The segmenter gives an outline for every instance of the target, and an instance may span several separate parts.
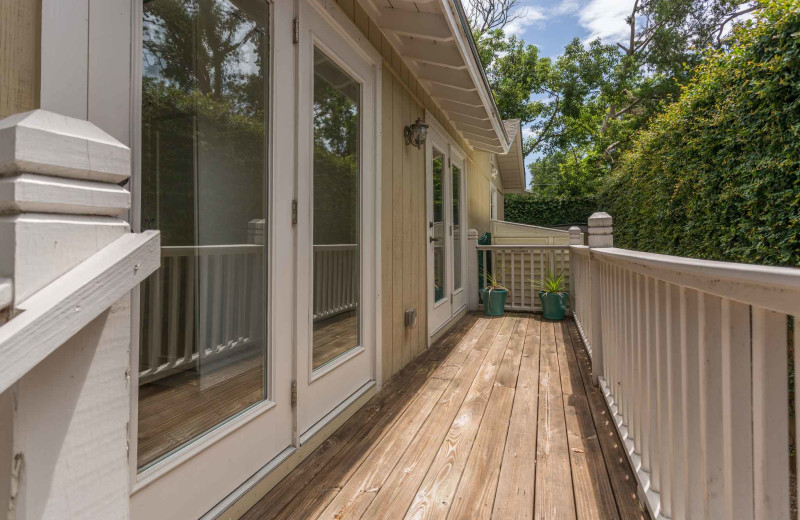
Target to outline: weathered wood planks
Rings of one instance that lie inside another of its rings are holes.
[[[496,319],[470,313],[448,334],[403,369],[369,403],[244,516],[249,520],[296,519],[471,519],[624,520],[645,519],[635,495],[635,481],[605,410],[599,390],[591,385],[589,360],[571,322],[554,323],[533,315],[510,315]]]

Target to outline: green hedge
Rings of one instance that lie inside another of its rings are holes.
[[[683,256],[772,265],[800,266],[800,8],[794,0],[769,1],[753,27],[737,31],[731,50],[710,55],[676,103],[672,105],[644,131],[602,191],[600,205],[614,217],[615,245],[632,249]]]
[[[527,194],[507,194],[504,199],[505,221],[542,226],[553,226],[579,224],[586,224],[589,216],[597,210],[598,204],[597,197],[568,198],[546,197]]]

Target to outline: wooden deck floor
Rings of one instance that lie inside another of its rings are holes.
[[[571,322],[555,323],[527,314],[491,319],[470,313],[453,330],[389,381],[383,389],[244,516],[247,520],[290,519],[497,519],[528,518],[555,520],[588,519],[645,519],[635,495],[635,482],[598,390],[591,385],[588,357]]]

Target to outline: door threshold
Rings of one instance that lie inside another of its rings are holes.
[[[370,380],[327,414],[308,429],[307,431],[300,435],[299,441],[301,446],[305,444],[323,428],[340,415],[345,410],[366,393],[372,389],[374,389],[376,384],[374,380]]]
[[[457,323],[460,319],[466,315],[468,311],[468,307],[465,305],[460,309],[450,318],[446,321],[432,333],[430,334],[429,338],[428,347],[434,343],[451,329],[453,325]]]

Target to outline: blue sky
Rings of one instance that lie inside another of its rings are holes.
[[[625,17],[630,14],[634,0],[520,0],[519,11],[520,17],[505,28],[506,33],[515,34],[527,43],[537,45],[542,56],[557,57],[562,53],[566,44],[576,37],[586,42],[598,37],[608,43],[623,42],[629,29],[625,22]],[[530,163],[536,154],[531,154],[525,163]],[[526,179],[530,181],[526,164]]]

